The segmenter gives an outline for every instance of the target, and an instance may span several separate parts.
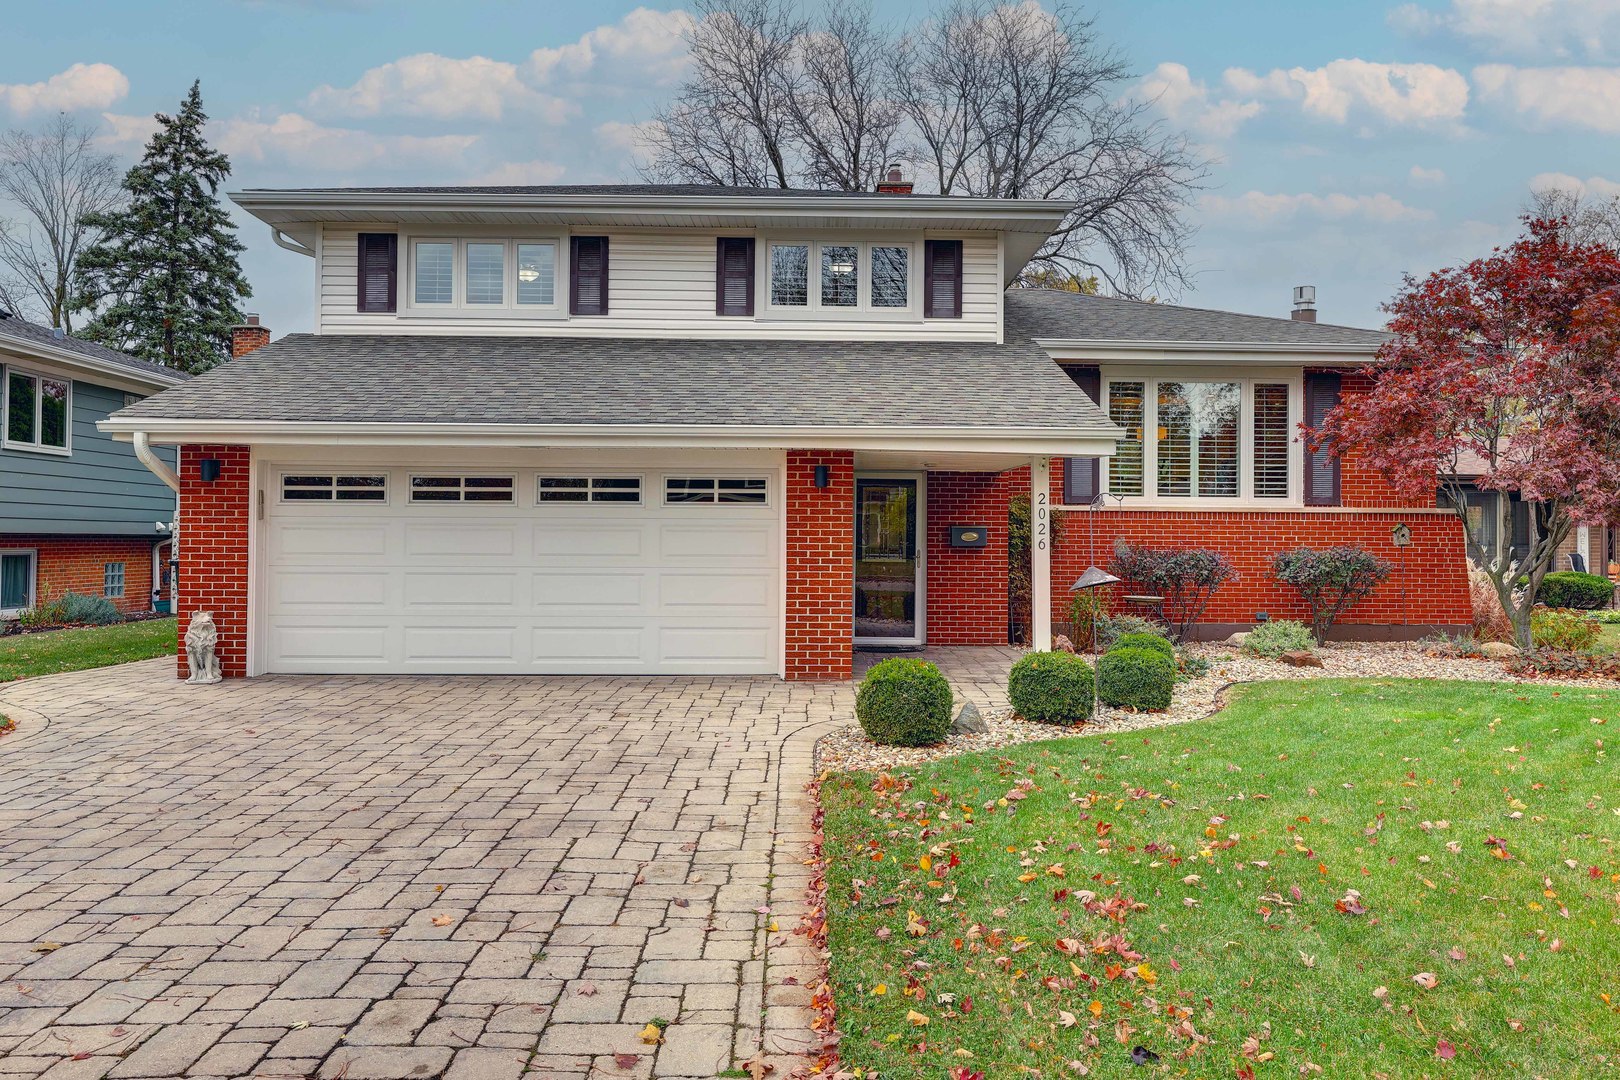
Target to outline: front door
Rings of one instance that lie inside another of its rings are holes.
[[[914,645],[922,643],[920,529],[920,483],[917,477],[864,476],[856,478],[855,505],[854,636],[857,643],[874,644]]]

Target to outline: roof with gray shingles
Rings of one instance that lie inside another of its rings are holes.
[[[379,423],[650,424],[771,426],[976,427],[1063,430],[1108,424],[1106,418],[1036,343],[1035,338],[1375,343],[1382,335],[1370,331],[1058,293],[1012,290],[1006,294],[1006,343],[857,342],[499,336],[291,335],[118,413],[118,418]],[[1227,327],[1241,328],[1245,337],[1226,337]]]
[[[726,196],[773,198],[810,196],[832,198],[871,198],[875,192],[832,189],[808,189],[765,187],[741,187],[699,184],[600,184],[593,185],[429,186],[373,187],[282,188],[272,189],[275,194],[297,193],[304,194],[494,195],[551,196]],[[913,197],[936,199],[953,197],[915,193]],[[905,197],[895,193],[884,193],[884,197]]]
[[[188,376],[173,369],[146,361],[98,344],[69,336],[57,338],[52,328],[29,322],[12,313],[0,318],[0,348],[9,343],[25,349],[32,345],[39,345],[57,349],[127,368],[134,374],[184,379]]]
[[[1392,336],[1383,331],[1141,301],[1091,296],[1053,290],[1013,289],[1005,294],[1009,337],[1016,321],[1020,333],[1038,339],[1177,342],[1218,344],[1317,345],[1379,346]]]

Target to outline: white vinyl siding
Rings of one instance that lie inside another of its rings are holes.
[[[882,233],[869,238],[872,245],[911,247],[908,268],[913,277],[912,312],[885,307],[820,315],[807,309],[797,314],[774,308],[767,317],[769,237],[758,238],[756,297],[760,297],[755,318],[718,316],[715,310],[715,237],[724,230],[694,230],[607,232],[611,242],[610,315],[569,318],[562,309],[532,310],[523,303],[500,310],[411,310],[402,302],[399,314],[358,313],[356,307],[357,233],[382,228],[377,225],[324,226],[320,244],[320,305],[317,332],[381,334],[522,334],[566,336],[699,337],[860,340],[997,340],[1000,334],[1001,278],[998,236],[991,234],[965,236],[963,259],[963,317],[959,320],[922,320],[920,306],[921,233],[887,241]],[[553,295],[565,296],[568,276],[566,239],[555,254]],[[518,239],[485,234],[467,240]],[[840,234],[832,242],[843,242],[848,234]]]

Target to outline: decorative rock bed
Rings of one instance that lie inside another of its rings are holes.
[[[1219,710],[1221,692],[1234,683],[1268,680],[1335,677],[1446,679],[1620,688],[1620,683],[1612,680],[1524,680],[1513,675],[1497,660],[1452,658],[1430,655],[1414,643],[1330,643],[1316,652],[1322,666],[1297,667],[1281,662],[1247,656],[1224,644],[1194,644],[1187,651],[1211,662],[1208,674],[1177,684],[1171,708],[1159,713],[1134,713],[1100,706],[1093,722],[1071,728],[1028,722],[1013,717],[1009,709],[980,709],[989,730],[984,734],[953,734],[937,746],[909,748],[883,746],[870,741],[853,722],[823,737],[816,746],[817,771],[881,770],[912,766],[964,753],[997,749],[1034,741],[1120,732],[1179,724],[1204,718]]]

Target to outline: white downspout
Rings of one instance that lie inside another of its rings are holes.
[[[147,433],[137,431],[132,433],[133,446],[136,457],[169,488],[178,494],[180,490],[180,479],[174,470],[157,456],[151,448]]]

